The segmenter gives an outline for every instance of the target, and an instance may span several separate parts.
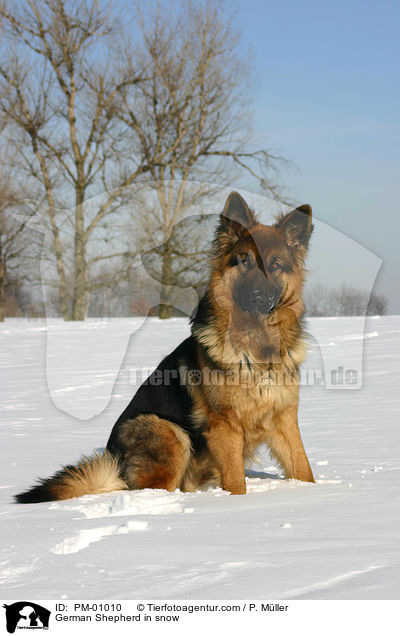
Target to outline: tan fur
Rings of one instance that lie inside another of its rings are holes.
[[[152,414],[139,416],[133,420],[128,420],[121,426],[120,439],[127,451],[126,456],[122,458],[122,475],[130,488],[157,488],[173,491],[180,486],[189,463],[191,447],[189,437],[180,427],[169,421]]]
[[[181,491],[192,492],[196,491],[206,484],[208,486],[218,486],[221,482],[221,474],[217,467],[213,456],[208,451],[197,457],[191,456],[181,483],[179,487]]]
[[[237,422],[237,419],[231,419],[226,412],[221,416],[215,415],[210,415],[208,428],[205,433],[210,451],[215,459],[217,467],[220,473],[221,487],[233,494],[245,494],[246,490],[243,459],[244,451],[244,439],[243,432]]]
[[[85,494],[95,494],[108,492],[116,490],[126,489],[127,485],[119,476],[119,468],[117,460],[107,450],[101,455],[97,453],[90,457],[82,457],[76,466],[66,468],[63,475],[49,487],[55,499],[67,499],[81,496]]]
[[[283,468],[287,477],[298,479],[304,481],[314,481],[313,476],[304,448],[300,435],[297,419],[297,407],[293,407],[285,410],[276,417],[272,431],[268,441],[271,451]]]
[[[126,449],[126,455],[121,458],[121,473],[129,488],[157,488],[172,491],[178,489],[191,492],[196,491],[205,484],[219,484],[221,475],[216,465],[214,457],[208,452],[198,456],[194,456],[191,451],[190,439],[183,429],[170,421],[160,418],[153,414],[145,414],[123,423],[120,430],[120,439]]]
[[[300,247],[289,273],[282,272],[285,295],[291,301],[278,306],[267,316],[252,315],[240,309],[233,298],[232,290],[240,271],[227,265],[231,256],[228,238],[222,238],[223,248],[214,256],[210,288],[210,297],[215,318],[208,324],[196,329],[196,338],[206,349],[209,359],[200,361],[205,367],[214,362],[215,368],[239,370],[242,380],[240,384],[220,386],[206,383],[190,388],[195,407],[195,419],[200,422],[207,422],[204,434],[221,476],[222,487],[237,495],[245,492],[244,469],[243,463],[254,458],[257,448],[264,443],[268,444],[271,453],[281,465],[287,477],[307,481],[315,481],[301,440],[297,419],[299,392],[299,366],[304,360],[306,348],[299,321],[304,309],[302,298],[304,275],[303,260],[306,252]],[[251,235],[261,250],[279,255],[279,250],[289,253],[278,229],[254,223],[251,228]],[[242,242],[238,249],[246,249],[246,241]]]

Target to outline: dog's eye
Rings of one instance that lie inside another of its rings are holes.
[[[274,261],[271,263],[270,270],[271,271],[273,272],[278,270],[281,269],[281,266],[279,262],[278,261]]]
[[[238,255],[238,260],[239,264],[243,265],[246,269],[249,269],[251,266],[251,258],[250,253],[247,253],[243,252]]]

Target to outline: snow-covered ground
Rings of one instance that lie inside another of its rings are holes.
[[[48,335],[45,322],[10,319],[0,326],[1,416],[0,506],[2,543],[0,559],[0,595],[4,599],[80,598],[85,599],[398,599],[400,574],[398,542],[400,453],[399,406],[400,317],[369,318],[365,327],[363,381],[361,389],[326,389],[321,383],[310,380],[321,367],[323,354],[330,347],[345,370],[358,368],[361,322],[356,318],[309,320],[313,336],[306,368],[312,371],[301,391],[300,421],[303,439],[317,481],[316,485],[284,480],[265,451],[247,476],[248,496],[233,497],[217,488],[195,493],[155,491],[118,492],[61,502],[25,506],[12,503],[12,495],[31,484],[35,477],[49,475],[63,463],[74,462],[80,455],[105,445],[113,422],[130,399],[141,368],[151,368],[189,332],[187,322],[181,318],[168,321],[128,319],[92,320],[79,324],[50,320]]]

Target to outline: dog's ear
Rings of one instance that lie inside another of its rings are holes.
[[[226,201],[223,212],[221,214],[219,231],[227,234],[233,237],[237,237],[241,235],[243,231],[253,226],[257,223],[257,218],[240,194],[236,192],[231,192]]]
[[[279,219],[275,227],[282,231],[288,246],[295,247],[308,246],[309,239],[313,229],[312,220],[312,210],[310,205],[306,204],[298,207]]]

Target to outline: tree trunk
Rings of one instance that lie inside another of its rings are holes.
[[[0,322],[3,322],[5,317],[5,268],[4,263],[1,252],[1,245],[0,247]]]
[[[171,243],[170,239],[165,243],[162,261],[161,292],[160,293],[159,318],[162,319],[166,319],[171,318],[172,312],[172,308],[169,303],[170,289],[172,282],[172,264]]]
[[[87,311],[87,274],[86,251],[86,247],[84,235],[84,212],[83,193],[78,193],[75,215],[74,259],[74,283],[71,314],[71,320],[76,321],[85,320]]]
[[[87,278],[86,265],[84,253],[80,252],[75,257],[75,273],[73,294],[71,316],[71,320],[76,321],[80,321],[85,320],[87,311]]]
[[[172,309],[170,305],[169,305],[164,302],[160,302],[159,309],[159,318],[162,319],[167,319],[171,318],[172,313]]]

